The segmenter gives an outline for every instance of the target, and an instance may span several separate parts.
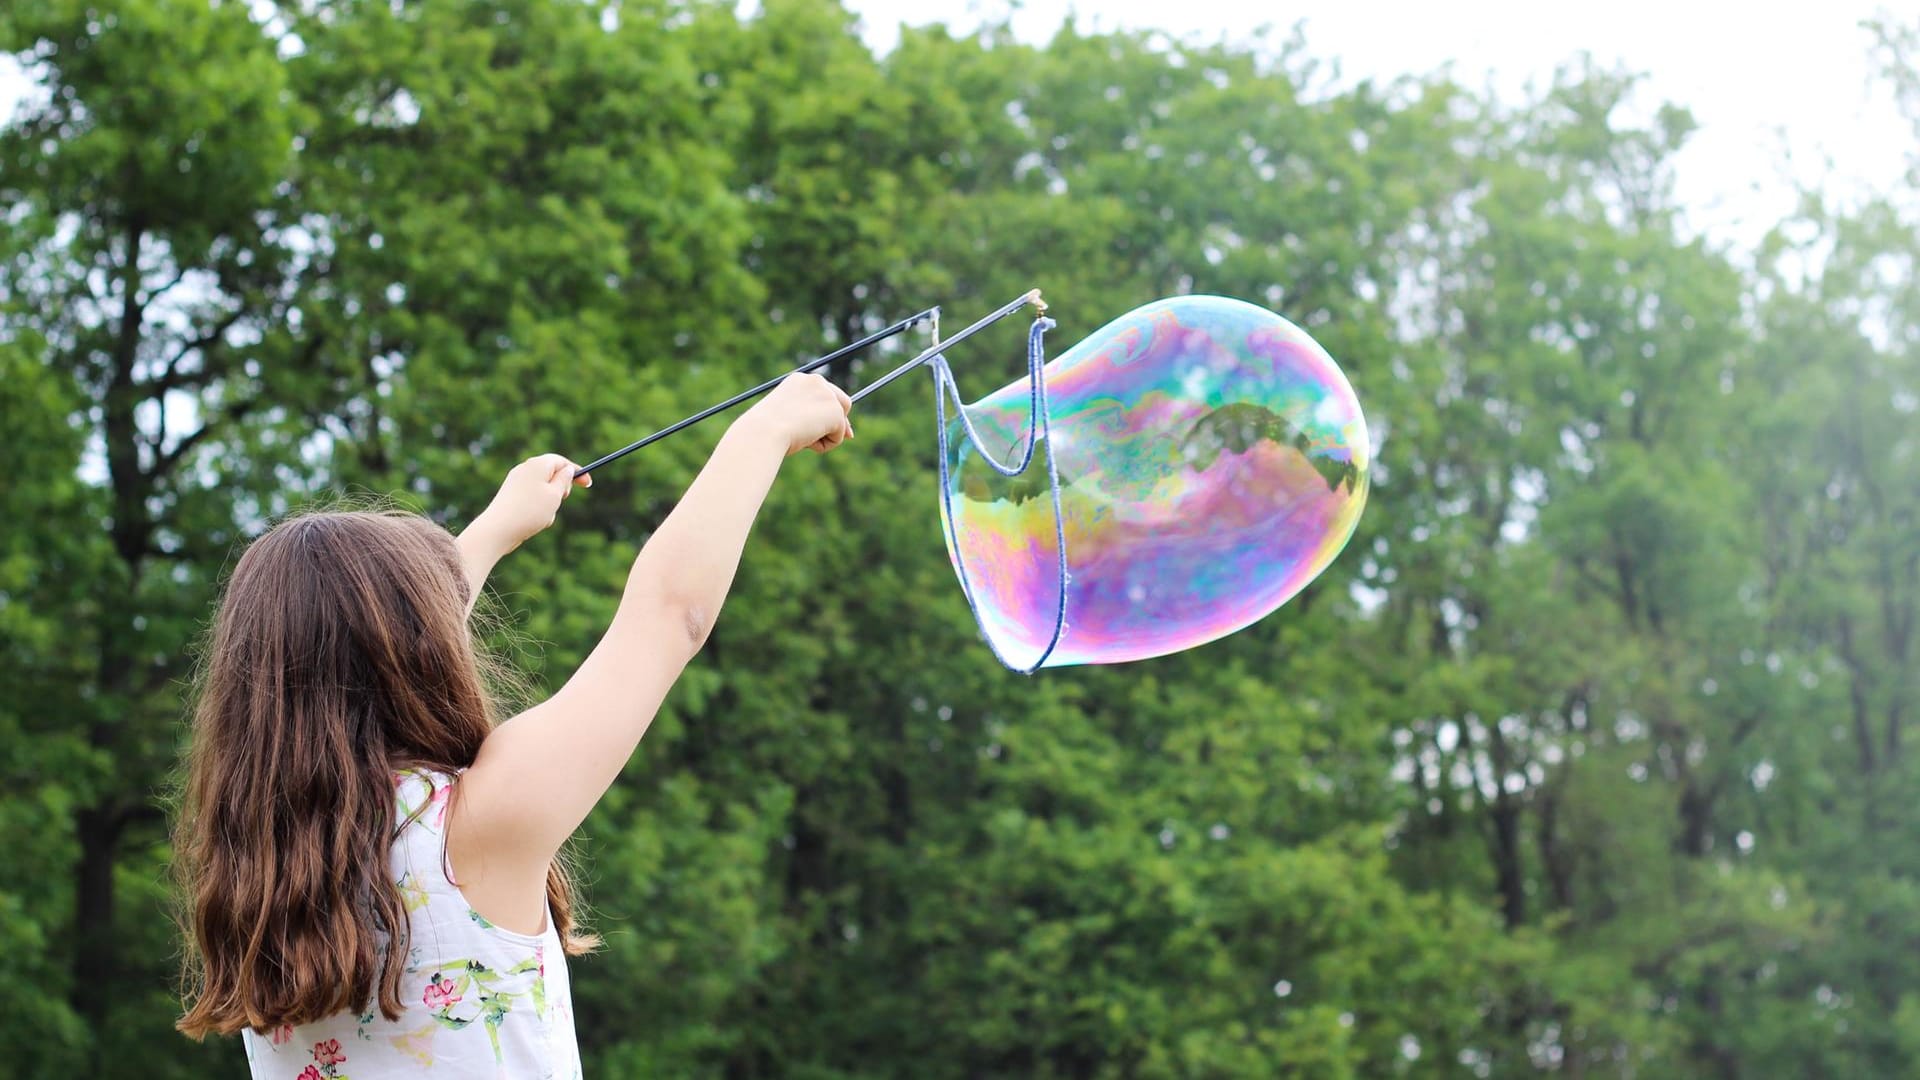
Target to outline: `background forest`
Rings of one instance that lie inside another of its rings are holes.
[[[1037,284],[1053,304],[1056,351],[1139,303],[1189,290],[1261,301],[1309,329],[1345,366],[1379,448],[1372,503],[1342,559],[1283,612],[1217,645],[1138,665],[1009,676],[978,641],[938,535],[928,385],[916,379],[873,398],[844,452],[787,466],[715,637],[587,829],[583,852],[605,951],[573,964],[589,1075],[775,1077],[1910,1076],[1920,1055],[1920,659],[1920,154],[1905,188],[1838,207],[1813,194],[1754,251],[1730,251],[1684,229],[1670,183],[1688,113],[1626,109],[1632,78],[1578,63],[1530,100],[1499,100],[1439,76],[1337,85],[1297,38],[1221,47],[1066,28],[1040,48],[998,30],[912,29],[876,56],[837,3],[536,0],[16,0],[0,6],[0,43],[38,85],[0,139],[0,1073],[32,1077],[241,1076],[241,1048],[177,1037],[165,812],[197,637],[235,549],[277,514],[343,491],[394,493],[457,529],[517,459],[551,449],[584,459],[854,336],[936,302],[964,321]],[[632,552],[670,507],[718,433],[705,427],[610,467],[494,579],[500,643],[542,685],[563,680],[609,618]],[[1863,31],[1862,53],[1920,131],[1920,22]],[[1018,373],[1020,328],[1009,324],[953,358],[976,397]]]

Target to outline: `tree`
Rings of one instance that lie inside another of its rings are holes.
[[[290,161],[297,115],[284,96],[286,77],[272,47],[239,7],[153,2],[100,13],[75,2],[15,4],[0,21],[0,39],[44,73],[47,95],[0,136],[4,199],[11,205],[4,282],[16,358],[39,353],[45,367],[22,377],[22,390],[39,396],[38,420],[56,425],[36,454],[68,453],[64,469],[43,461],[51,518],[28,539],[29,603],[59,614],[62,635],[28,663],[41,694],[23,702],[21,729],[56,772],[42,776],[44,805],[70,817],[62,839],[31,872],[47,904],[62,893],[71,911],[42,924],[46,938],[70,954],[63,973],[46,972],[46,995],[67,998],[72,1018],[52,1017],[48,1067],[91,1041],[93,1069],[103,1068],[116,986],[137,985],[149,1004],[165,995],[168,950],[155,851],[163,814],[154,799],[172,765],[179,730],[176,685],[188,672],[183,645],[203,616],[211,583],[246,512],[231,507],[231,489],[276,482],[276,466],[298,456],[259,437],[296,404],[273,374],[285,361],[287,281],[304,261],[272,211],[274,187]],[[83,491],[58,479],[80,469]]]

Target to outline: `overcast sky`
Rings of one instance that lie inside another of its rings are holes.
[[[1424,73],[1449,64],[1460,81],[1517,95],[1531,82],[1545,83],[1559,64],[1587,51],[1605,66],[1620,64],[1645,75],[1648,103],[1671,102],[1689,107],[1702,127],[1676,165],[1678,190],[1694,224],[1720,238],[1749,244],[1794,205],[1789,177],[1848,191],[1895,184],[1917,137],[1896,109],[1890,86],[1869,80],[1869,38],[1859,23],[1888,9],[1880,0],[1822,0],[1794,5],[1793,17],[1760,15],[1758,6],[1724,0],[1621,0],[1578,4],[1541,0],[1449,0],[1445,3],[1367,0],[1024,0],[1012,18],[1015,33],[1025,41],[1044,41],[1075,11],[1083,28],[1159,29],[1207,40],[1244,40],[1263,22],[1285,31],[1301,24],[1310,55],[1339,61],[1346,80]],[[946,21],[965,28],[1008,11],[1005,0],[849,0],[875,47],[890,48],[901,22]]]
[[[1678,190],[1695,225],[1731,242],[1749,243],[1792,207],[1788,177],[1823,182],[1842,191],[1892,185],[1915,144],[1915,131],[1900,118],[1888,87],[1869,80],[1867,36],[1858,23],[1887,8],[1880,0],[1827,0],[1801,5],[1792,17],[1761,17],[1751,5],[1723,0],[1628,0],[1575,4],[1538,0],[1455,0],[1432,2],[1182,0],[1023,0],[1012,19],[1021,39],[1043,42],[1075,10],[1083,27],[1157,29],[1209,39],[1244,40],[1263,22],[1285,30],[1302,23],[1311,54],[1339,61],[1347,79],[1428,72],[1450,63],[1457,79],[1515,94],[1581,51],[1646,74],[1649,102],[1669,101],[1690,107],[1703,128],[1678,163]],[[901,22],[947,21],[965,30],[1009,10],[1005,0],[848,0],[875,48],[890,48]],[[10,114],[25,85],[16,67],[0,58],[0,118]]]

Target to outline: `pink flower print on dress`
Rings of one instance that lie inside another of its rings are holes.
[[[454,980],[441,980],[437,974],[433,981],[426,986],[423,996],[423,1004],[431,1010],[442,1011],[461,1001],[463,996]]]
[[[273,1046],[281,1046],[291,1041],[294,1027],[290,1024],[283,1024],[273,1029],[269,1040]]]
[[[438,807],[434,822],[434,828],[439,831],[444,829],[445,819],[449,804],[449,797],[452,790],[451,784],[443,786],[435,786],[429,805]]]
[[[307,1065],[296,1079],[298,1080],[324,1080],[323,1075],[314,1065]]]
[[[312,1053],[317,1064],[321,1066],[329,1066],[344,1063],[347,1059],[337,1039],[330,1039],[315,1043]]]

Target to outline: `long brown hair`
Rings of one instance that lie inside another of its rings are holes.
[[[420,516],[395,512],[354,511],[309,514],[284,521],[252,544],[234,567],[205,654],[175,840],[176,866],[183,886],[187,1008],[176,1027],[194,1038],[310,1022],[344,1011],[364,1012],[373,1000],[389,1020],[401,1015],[400,983],[409,946],[408,915],[387,867],[397,823],[394,773],[414,767],[451,773],[472,764],[496,717],[479,653],[467,628],[467,584],[456,546],[448,532]],[[572,954],[591,948],[592,940],[574,931],[571,881],[563,860],[556,860],[546,883],[554,927]]]

